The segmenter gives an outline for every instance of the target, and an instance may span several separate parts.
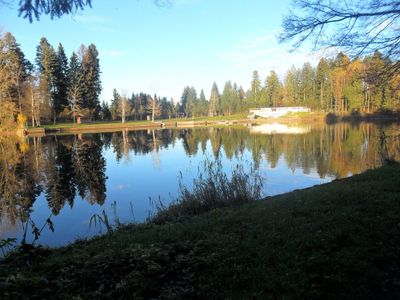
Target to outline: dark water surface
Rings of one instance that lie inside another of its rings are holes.
[[[21,140],[10,138],[0,138],[0,239],[14,237],[21,240],[26,226],[27,243],[33,240],[32,223],[40,230],[49,217],[54,225],[54,233],[45,225],[40,236],[39,243],[52,246],[65,245],[77,239],[92,236],[100,231],[100,226],[89,226],[91,217],[105,211],[111,223],[144,221],[153,209],[151,202],[159,197],[166,203],[176,198],[179,189],[178,181],[181,177],[183,183],[190,185],[194,177],[198,177],[198,165],[206,159],[212,160],[221,159],[224,168],[228,174],[236,163],[244,164],[246,168],[257,167],[265,179],[264,195],[273,195],[328,182],[336,178],[343,178],[381,165],[383,157],[400,158],[399,125],[388,125],[365,123],[355,125],[342,123],[334,125],[307,125],[291,126],[280,124],[233,128],[204,128],[169,130],[156,130],[36,137]]]

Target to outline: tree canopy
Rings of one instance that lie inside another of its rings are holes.
[[[34,19],[39,20],[41,15],[49,15],[52,19],[61,17],[65,14],[71,14],[75,13],[80,10],[83,10],[87,7],[92,7],[92,0],[20,0],[19,2],[18,15],[26,19],[26,18],[32,23]],[[158,6],[165,6],[170,4],[170,0],[152,0]],[[4,0],[0,0],[0,5],[4,5],[8,3]]]

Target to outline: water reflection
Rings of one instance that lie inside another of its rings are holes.
[[[353,125],[341,123],[331,126],[304,126],[300,127],[286,126],[264,126],[256,128],[199,128],[175,130],[154,130],[60,136],[33,137],[25,140],[0,137],[0,238],[7,237],[15,233],[16,223],[25,222],[30,218],[47,218],[49,213],[56,216],[65,214],[63,223],[55,218],[55,227],[68,229],[68,225],[76,216],[81,215],[77,232],[64,233],[66,238],[58,237],[56,245],[66,243],[78,235],[87,236],[87,223],[83,224],[82,219],[88,220],[93,212],[90,207],[97,207],[109,202],[131,201],[130,197],[141,196],[137,205],[143,210],[148,209],[146,186],[160,194],[177,191],[177,174],[186,168],[197,169],[197,164],[205,155],[217,157],[221,156],[227,169],[231,162],[243,157],[248,157],[256,167],[267,166],[266,177],[271,178],[272,170],[278,170],[275,180],[285,182],[274,188],[274,180],[267,181],[266,188],[268,194],[282,192],[307,185],[324,182],[306,179],[308,175],[329,180],[348,176],[381,165],[383,156],[400,160],[399,125],[379,125],[368,123]],[[153,170],[149,170],[147,160],[151,160]],[[292,182],[290,176],[300,172]],[[106,192],[111,189],[111,198]],[[64,212],[63,207],[71,208]],[[52,244],[50,236],[47,242]],[[125,183],[118,182],[123,178]]]
[[[250,127],[250,133],[257,133],[270,135],[275,134],[302,134],[309,133],[311,130],[311,125],[304,124],[295,126],[295,125],[282,124],[276,123],[273,123],[269,124],[263,124],[255,126]]]

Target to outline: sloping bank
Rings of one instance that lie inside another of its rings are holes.
[[[29,253],[13,255],[0,264],[0,299],[22,296],[33,298],[102,298],[125,298],[196,299],[235,298],[239,299],[260,298],[378,299],[400,298],[400,166],[395,164],[327,184],[278,196],[232,208],[220,209],[192,218],[162,225],[140,225],[124,227],[115,233],[85,242],[78,242],[67,247],[51,250],[42,249]]]

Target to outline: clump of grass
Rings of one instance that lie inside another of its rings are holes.
[[[182,183],[182,174],[179,181],[180,192],[178,198],[167,207],[160,202],[156,207],[156,214],[150,218],[150,221],[157,224],[161,224],[204,213],[217,208],[239,205],[260,199],[262,195],[263,179],[259,171],[255,169],[251,164],[247,172],[243,165],[238,163],[234,167],[230,175],[224,172],[221,160],[211,161],[207,158],[200,166],[198,170],[198,177],[193,180],[192,188]]]

